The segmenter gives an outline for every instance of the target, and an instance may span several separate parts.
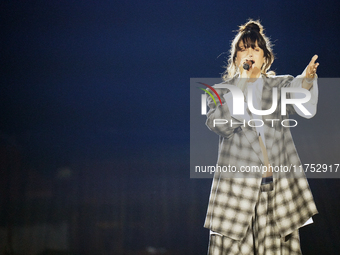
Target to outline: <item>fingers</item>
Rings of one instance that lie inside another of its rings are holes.
[[[311,60],[309,64],[309,65],[314,64],[316,60],[318,57],[318,55],[314,55]]]
[[[316,59],[317,61],[318,55],[314,55],[311,60],[307,67],[307,71],[306,76],[308,78],[313,78],[315,76],[317,69],[319,65],[319,63],[315,63]]]
[[[319,65],[319,63],[314,63],[316,64],[309,65],[309,68],[310,70],[315,72],[317,68]]]
[[[314,55],[311,60],[309,64],[309,67],[312,73],[313,72],[315,73],[317,68],[319,65],[319,63],[315,63],[316,59],[317,61],[318,55]]]

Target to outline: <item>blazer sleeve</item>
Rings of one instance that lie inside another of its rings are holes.
[[[296,113],[300,116],[308,119],[314,117],[317,111],[318,95],[318,87],[317,78],[316,76],[313,80],[313,84],[310,90],[309,90],[311,94],[311,97],[309,101],[303,104],[303,105],[311,114],[312,115],[307,115],[302,112],[296,105],[294,105],[294,109]],[[302,88],[302,84],[304,75],[303,74],[298,76],[292,81],[291,86],[292,87],[298,88]],[[291,93],[291,98],[293,99],[297,99],[302,98],[305,96],[300,93]]]
[[[315,115],[317,111],[318,95],[318,88],[317,77],[315,77],[313,81],[313,85],[311,89],[309,90],[311,94],[311,97],[309,101],[305,103],[303,103],[303,105],[311,114],[312,115],[307,115],[302,112],[299,107],[298,107],[294,104],[288,104],[287,107],[287,113],[290,114],[297,114],[302,117],[307,118],[311,118]],[[290,81],[289,82],[290,79],[286,80],[284,83],[283,87],[302,88],[302,83],[305,76],[305,71],[300,75],[299,75]],[[287,98],[292,99],[300,99],[305,97],[305,95],[301,93],[298,93],[292,92],[287,95]]]

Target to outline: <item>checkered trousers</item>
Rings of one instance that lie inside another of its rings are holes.
[[[301,255],[299,234],[297,229],[287,236],[285,237],[280,237],[273,213],[273,200],[274,198],[273,183],[268,183],[270,184],[261,185],[261,189],[258,195],[257,200],[252,217],[250,226],[248,228],[244,237],[240,240],[236,240],[220,234],[211,234],[209,242],[208,255],[269,255],[267,254],[276,255]]]

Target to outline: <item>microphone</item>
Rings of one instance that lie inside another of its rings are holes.
[[[243,65],[243,69],[248,71],[255,62],[256,61],[251,60],[247,60]]]

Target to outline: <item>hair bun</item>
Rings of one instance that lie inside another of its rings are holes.
[[[249,20],[251,21],[249,21],[245,24],[241,26],[240,27],[239,31],[241,32],[250,31],[255,31],[262,34],[263,30],[263,28],[261,24],[257,21]]]

